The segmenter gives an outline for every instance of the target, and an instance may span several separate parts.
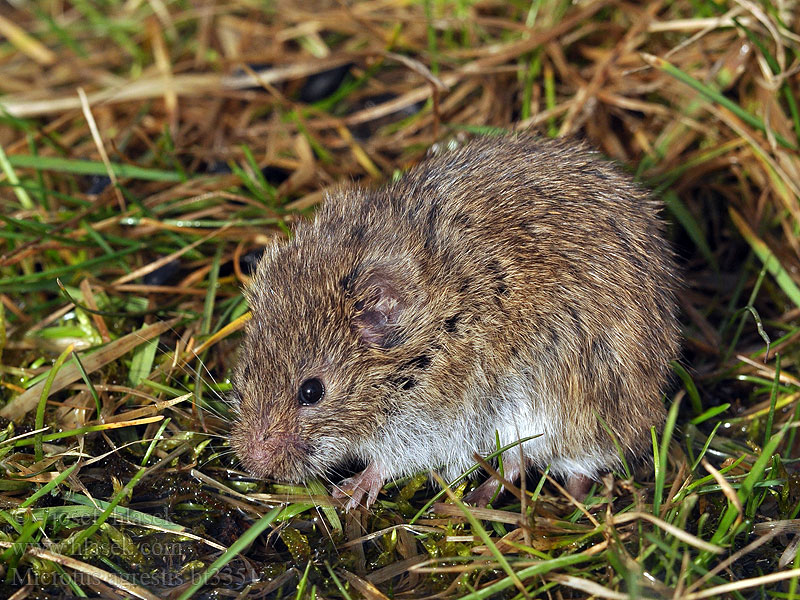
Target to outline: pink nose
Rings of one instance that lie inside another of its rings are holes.
[[[262,440],[263,441],[254,442],[250,444],[248,459],[251,462],[261,466],[261,469],[267,469],[272,459],[273,450],[272,445]]]
[[[245,466],[250,472],[259,477],[272,477],[280,479],[293,480],[303,479],[305,466],[309,451],[309,447],[297,434],[291,433],[278,432],[268,436],[265,440],[259,436],[254,436],[250,438],[247,448],[240,452],[240,457]]]

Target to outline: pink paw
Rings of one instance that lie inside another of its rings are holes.
[[[582,502],[585,500],[592,486],[596,482],[592,479],[582,474],[576,474],[567,478],[566,483],[566,490],[576,499]]]
[[[382,487],[385,479],[381,472],[380,468],[372,462],[365,470],[358,474],[342,481],[334,490],[332,494],[334,498],[350,498],[345,507],[346,512],[356,508],[361,502],[362,498],[366,495],[365,507],[369,508],[375,502]]]
[[[500,486],[500,482],[494,477],[490,477],[485,481],[473,490],[464,497],[465,502],[481,507],[487,506],[494,496]],[[505,478],[512,484],[518,480],[520,475],[520,467],[519,462],[507,458],[505,462]],[[502,488],[500,494],[506,489]]]

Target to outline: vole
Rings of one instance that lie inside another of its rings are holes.
[[[244,467],[257,477],[296,482],[323,475],[350,460],[364,461],[364,471],[342,483],[337,494],[352,493],[348,507],[373,503],[386,480],[434,468],[450,479],[474,464],[473,453],[487,454],[518,439],[540,435],[517,448],[504,453],[505,476],[513,480],[525,466],[548,467],[576,494],[584,493],[593,479],[620,464],[619,446],[628,460],[642,460],[651,445],[650,428],[663,422],[662,391],[678,347],[674,259],[659,216],[660,204],[614,166],[581,143],[511,135],[481,138],[426,160],[389,185],[378,189],[344,188],[330,196],[312,220],[297,224],[292,240],[267,249],[246,292],[252,310],[233,380],[238,414],[230,439]],[[495,489],[489,483],[472,498],[484,503]]]

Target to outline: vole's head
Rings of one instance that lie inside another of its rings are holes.
[[[238,416],[232,431],[231,443],[246,469],[257,476],[299,482],[321,474],[348,459],[359,457],[359,444],[373,437],[396,410],[397,396],[411,385],[409,359],[421,345],[408,340],[414,334],[414,314],[418,314],[425,295],[416,288],[414,268],[401,258],[373,260],[356,244],[330,238],[314,223],[299,226],[293,241],[266,252],[246,293],[253,313],[243,341],[234,382],[234,396],[238,403]]]

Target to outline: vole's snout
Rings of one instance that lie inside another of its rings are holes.
[[[257,478],[271,478],[287,481],[303,481],[307,475],[309,459],[313,448],[297,434],[288,432],[253,432],[252,434],[241,437],[234,444],[235,449],[245,468]]]

